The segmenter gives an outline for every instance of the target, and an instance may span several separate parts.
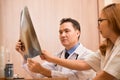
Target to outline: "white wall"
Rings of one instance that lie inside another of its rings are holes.
[[[105,0],[104,3],[105,1],[105,5],[107,5],[113,3],[120,3],[120,0]]]
[[[116,3],[120,3],[120,0],[112,0],[112,2]]]
[[[112,0],[105,0],[104,3],[105,1],[105,5],[111,4],[112,2]]]
[[[14,63],[14,72],[20,75],[21,76],[28,78],[30,78],[25,71],[21,68],[21,64],[22,60],[20,55],[19,53],[15,51],[15,46],[16,42],[19,38],[20,17],[20,13],[24,6],[28,6],[29,11],[33,22],[34,27],[36,31],[39,41],[43,50],[44,48],[52,53],[59,51],[64,48],[62,46],[60,43],[58,35],[59,25],[59,21],[64,17],[70,17],[75,19],[79,21],[82,29],[81,34],[80,40],[86,47],[91,49],[94,51],[96,51],[98,47],[99,43],[98,31],[97,26],[97,19],[98,15],[97,8],[97,0],[90,0],[92,1],[86,0],[33,0],[0,0],[0,40],[0,45],[1,45],[10,50],[12,62]],[[38,58],[36,60],[40,61]]]

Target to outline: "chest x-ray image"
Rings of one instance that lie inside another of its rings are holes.
[[[23,7],[25,8],[21,11],[20,22],[20,39],[24,45],[25,48],[24,55],[25,60],[27,60],[27,58],[32,58],[36,56],[41,54],[41,48],[36,34],[32,21],[27,7]]]

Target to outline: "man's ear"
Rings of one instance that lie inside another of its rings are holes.
[[[80,36],[80,31],[77,30],[77,35]]]

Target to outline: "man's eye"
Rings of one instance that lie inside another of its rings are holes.
[[[59,34],[60,34],[64,33],[60,31]]]
[[[66,30],[65,33],[66,31],[66,33],[70,31]]]

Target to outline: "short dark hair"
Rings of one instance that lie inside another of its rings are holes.
[[[63,18],[62,20],[61,18],[60,25],[61,25],[66,22],[71,22],[73,24],[73,28],[78,30],[81,31],[79,22],[74,19],[70,18]]]

